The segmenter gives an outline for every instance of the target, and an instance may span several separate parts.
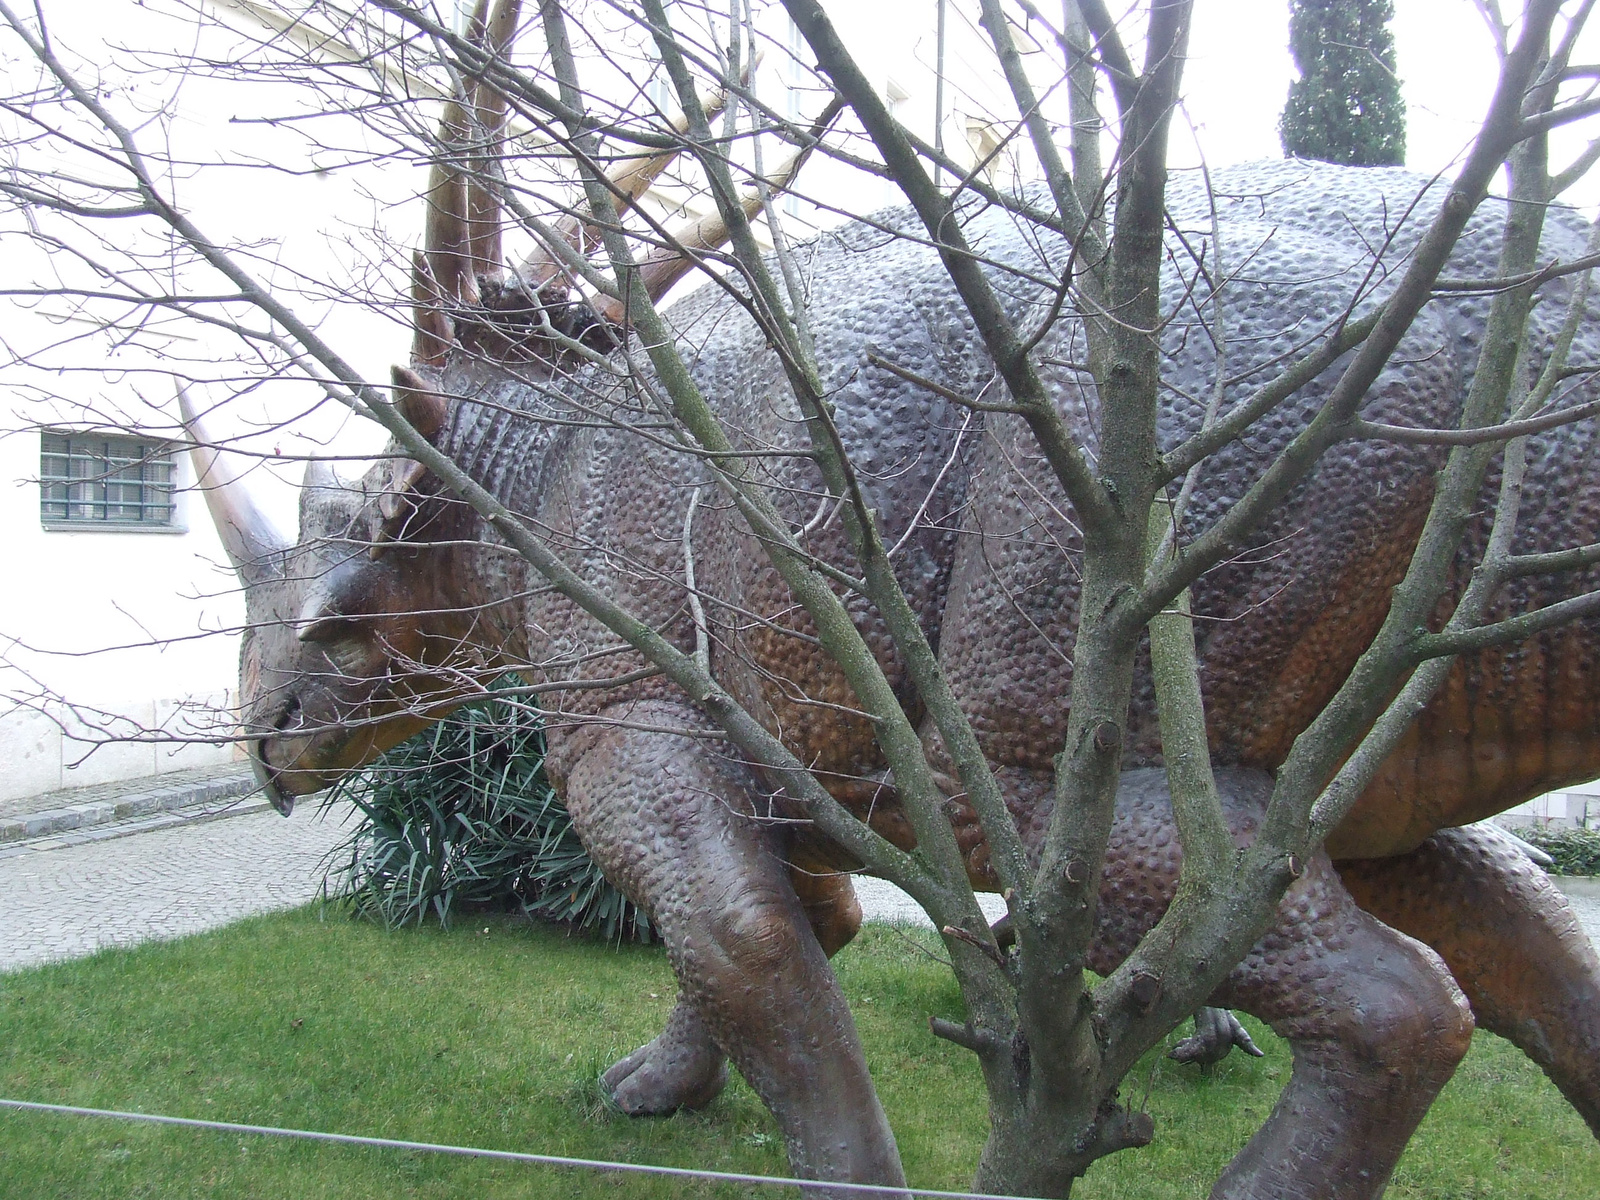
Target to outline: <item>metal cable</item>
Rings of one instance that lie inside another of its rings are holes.
[[[863,1196],[930,1197],[939,1200],[1033,1200],[1026,1197],[859,1183],[825,1181],[597,1160],[305,1130],[24,1101],[0,1098],[0,1108],[66,1115],[103,1118],[314,1141],[521,1162],[540,1165],[651,1175],[705,1179],[711,1181],[797,1187],[805,1194],[847,1192]]]

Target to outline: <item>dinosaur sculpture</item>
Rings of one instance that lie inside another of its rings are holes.
[[[686,698],[497,542],[477,515],[404,458],[380,464],[354,485],[308,471],[297,543],[276,539],[214,453],[197,451],[198,473],[247,597],[241,693],[262,781],[281,810],[413,732],[463,694],[464,681],[503,664],[548,685],[549,768],[592,855],[660,928],[683,992],[663,1034],[607,1071],[604,1082],[624,1110],[647,1114],[709,1102],[733,1061],[776,1116],[799,1175],[900,1183],[899,1159],[827,959],[859,926],[846,855],[796,824]],[[1600,628],[1590,622],[1464,659],[1357,808],[1281,904],[1278,923],[1212,999],[1263,1018],[1294,1045],[1295,1073],[1275,1111],[1217,1184],[1218,1196],[1376,1196],[1406,1141],[1465,1050],[1474,1019],[1525,1049],[1600,1135],[1600,965],[1562,898],[1505,838],[1462,826],[1544,790],[1600,774]],[[909,840],[866,722],[748,529],[711,497],[698,459],[631,429],[633,396],[602,367],[574,360],[530,320],[543,306],[573,338],[606,348],[605,314],[568,302],[550,262],[503,276],[496,237],[445,205],[418,260],[416,370],[396,372],[398,402],[417,430],[558,544],[576,570],[687,650],[704,635],[721,684],[891,839]],[[1071,510],[1017,420],[974,419],[906,372],[976,396],[992,374],[936,256],[891,212],[820,238],[805,254],[811,322],[842,434],[899,557],[900,577],[1001,780],[1024,839],[1035,845],[1049,817],[1051,761],[1063,736],[1075,615]],[[1209,574],[1195,589],[1210,732],[1230,823],[1243,840],[1259,817],[1271,770],[1349,669],[1382,615],[1431,495],[1435,448],[1372,441],[1340,443],[1259,536],[1259,550]],[[1235,169],[1215,179],[1222,238],[1253,256],[1233,317],[1233,374],[1271,362],[1350,297],[1372,263],[1364,235],[1413,202],[1423,183],[1404,173],[1277,163]],[[1148,685],[1132,713],[1093,966],[1108,970],[1155,923],[1174,887],[1178,856]],[[687,362],[726,425],[751,446],[797,447],[797,414],[759,331],[718,290],[705,288],[670,310]],[[1368,416],[1398,425],[1446,426],[1460,402],[1485,301],[1469,296],[1431,306],[1372,395]],[[1531,547],[1596,542],[1600,517],[1591,425],[1547,432],[1537,453],[1557,468],[1530,482],[1523,504]],[[1190,510],[1199,523],[1237,497],[1317,406],[1316,382],[1208,463]],[[1174,441],[1199,426],[1215,349],[1181,315],[1166,330],[1172,398],[1162,435]],[[1066,252],[995,212],[972,214],[969,230],[1020,310],[1039,295],[1006,268]],[[819,485],[806,459],[777,456],[768,470],[819,558],[849,562],[841,532],[815,510]],[[1058,407],[1092,447],[1095,397],[1071,367],[1074,326],[1064,321],[1056,350]],[[1489,275],[1499,231],[1490,205],[1457,249],[1457,273]],[[975,884],[992,882],[982,830],[953,787],[949,807]],[[1211,216],[1209,198],[1194,184],[1168,195],[1176,227]],[[1585,231],[1553,212],[1545,239],[1552,256],[1578,257]],[[855,612],[893,680],[905,680],[873,611]],[[687,543],[709,611],[698,626],[684,579]],[[1525,587],[1567,592],[1593,583],[1582,574]],[[931,730],[930,761],[953,774]],[[1576,353],[1600,349],[1586,328]]]

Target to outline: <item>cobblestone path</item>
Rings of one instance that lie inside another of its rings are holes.
[[[1575,895],[1570,889],[1567,897],[1577,913],[1578,918],[1596,947],[1600,949],[1600,889]]]
[[[101,948],[181,936],[222,925],[252,914],[299,905],[316,895],[323,875],[321,860],[346,834],[339,811],[322,818],[310,810],[286,820],[272,811],[258,811],[75,845],[52,846],[47,839],[0,859],[0,972],[89,953]]]

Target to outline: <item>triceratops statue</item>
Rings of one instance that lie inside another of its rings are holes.
[[[723,1086],[729,1057],[778,1119],[796,1173],[816,1179],[903,1183],[898,1154],[828,959],[859,927],[849,855],[797,819],[691,699],[510,551],[479,515],[398,450],[355,484],[308,471],[296,542],[275,537],[213,451],[199,449],[201,483],[246,592],[249,616],[242,666],[243,720],[264,785],[283,812],[457,704],[487,673],[515,667],[540,694],[549,722],[549,770],[591,855],[659,928],[682,990],[665,1031],[603,1076],[618,1106],[639,1115],[707,1104]],[[1600,1134],[1600,964],[1563,898],[1507,837],[1470,824],[1544,791],[1600,774],[1600,625],[1590,621],[1463,657],[1352,812],[1284,898],[1277,922],[1210,1000],[1257,1015],[1293,1044],[1295,1071],[1276,1108],[1218,1183],[1219,1196],[1359,1197],[1380,1193],[1405,1143],[1466,1049],[1474,1021],[1521,1046]],[[571,569],[709,668],[836,796],[901,845],[911,839],[867,721],[751,529],[719,498],[703,464],[655,424],[637,375],[612,368],[626,338],[620,314],[569,295],[556,254],[506,273],[486,191],[444,172],[433,192],[427,250],[419,256],[413,369],[396,372],[397,403],[418,432],[554,546]],[[839,432],[895,555],[896,571],[1031,849],[1044,831],[1070,697],[1080,539],[1071,507],[1016,416],[963,409],[951,396],[982,396],[995,373],[937,255],[902,211],[829,232],[799,253],[812,336]],[[1256,535],[1253,550],[1208,573],[1193,589],[1210,740],[1234,837],[1249,840],[1276,766],[1342,681],[1382,619],[1432,497],[1439,448],[1397,441],[1339,442]],[[1200,223],[1250,259],[1234,283],[1226,371],[1239,384],[1280,362],[1370,282],[1374,244],[1405,255],[1411,205],[1423,220],[1440,195],[1402,172],[1287,162],[1241,167],[1168,190],[1174,231]],[[679,349],[717,416],[764,468],[815,559],[846,570],[851,557],[805,445],[805,425],[762,331],[721,287],[706,286],[669,310]],[[1108,972],[1156,922],[1171,896],[1180,862],[1148,680],[1128,721],[1117,826],[1103,880],[1092,968]],[[1430,304],[1371,393],[1364,416],[1395,425],[1449,427],[1462,403],[1487,301],[1465,291]],[[1540,435],[1522,505],[1527,550],[1595,543],[1600,524],[1594,425],[1569,424]],[[1329,374],[1312,381],[1204,464],[1188,512],[1199,526],[1237,499],[1317,411]],[[1196,432],[1221,365],[1176,272],[1168,282],[1162,439],[1170,445]],[[997,210],[967,213],[966,236],[1019,312],[1071,248]],[[1062,321],[1046,361],[1062,418],[1091,450],[1096,434],[1095,391],[1076,364],[1073,322]],[[1462,237],[1452,262],[1459,275],[1492,275],[1503,213],[1489,205]],[[955,786],[947,807],[975,884],[993,885],[985,832]],[[851,612],[911,708],[917,703],[877,613],[860,603]],[[1590,567],[1518,585],[1509,606],[1592,588]],[[1552,211],[1544,238],[1551,258],[1581,258],[1586,232],[1572,216]],[[1589,309],[1573,358],[1600,362],[1600,311]],[[662,295],[688,255],[650,265],[649,292]],[[658,164],[616,173],[618,194],[637,196]],[[936,732],[923,738],[934,770],[955,774]],[[1529,336],[1550,342],[1556,318],[1539,309]],[[1545,285],[1553,313],[1574,285],[1562,277]],[[723,235],[702,228],[687,245],[707,249]]]

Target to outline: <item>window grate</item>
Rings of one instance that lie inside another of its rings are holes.
[[[175,515],[174,490],[175,462],[174,448],[168,443],[135,438],[60,431],[41,434],[41,520],[47,525],[172,527]]]

